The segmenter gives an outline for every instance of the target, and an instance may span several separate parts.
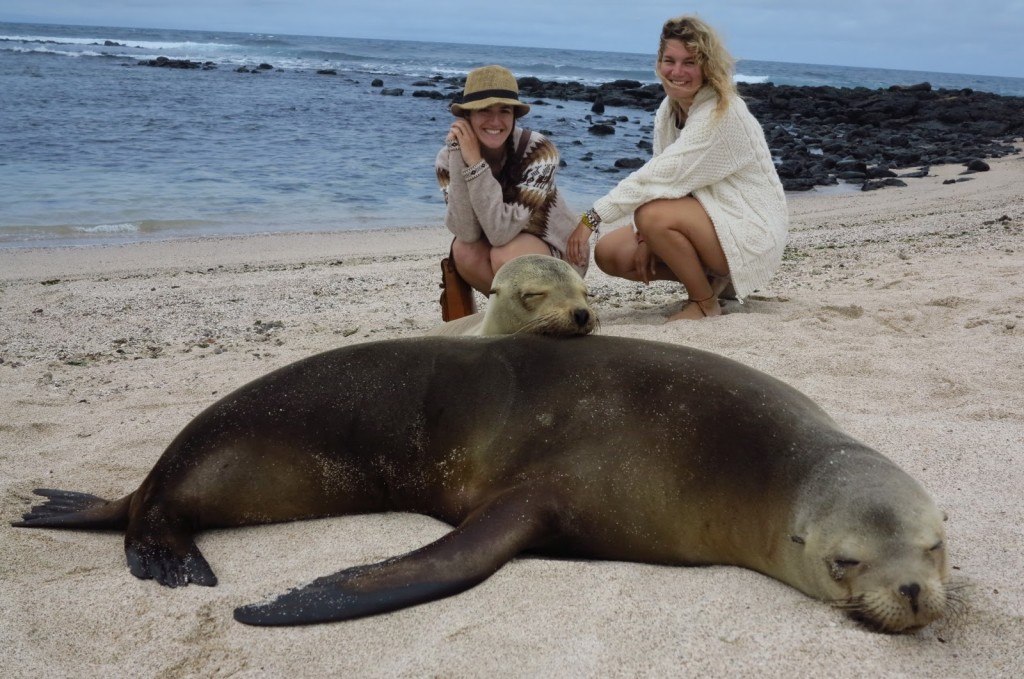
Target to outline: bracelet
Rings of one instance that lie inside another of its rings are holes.
[[[593,232],[596,232],[601,222],[601,218],[592,207],[582,214],[580,221],[589,229]]]
[[[472,166],[466,168],[462,171],[464,178],[468,181],[472,180],[490,170],[489,166],[485,160],[481,159],[479,162]]]

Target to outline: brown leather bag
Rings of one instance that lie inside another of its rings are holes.
[[[441,260],[442,281],[440,285],[442,289],[440,300],[443,321],[448,322],[475,313],[476,309],[471,286],[463,279],[456,269],[453,256],[450,249],[449,256]]]

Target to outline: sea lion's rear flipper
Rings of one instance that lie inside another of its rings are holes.
[[[128,523],[128,512],[131,494],[114,502],[92,495],[78,492],[52,489],[34,489],[34,493],[48,499],[43,503],[32,507],[29,512],[24,514],[21,522],[11,522],[13,527],[87,529],[124,529]]]
[[[245,624],[267,626],[297,625],[346,620],[388,612],[454,595],[477,585],[520,552],[538,545],[557,530],[550,503],[538,493],[522,487],[507,492],[474,511],[460,526],[437,541],[409,553],[374,564],[350,568],[318,579],[303,587],[294,589],[266,604],[255,604],[238,608],[234,612],[235,619]]]
[[[175,527],[161,520],[159,530],[151,524],[143,528],[130,527],[125,537],[126,560],[132,574],[141,579],[154,579],[162,585],[174,588],[192,583],[204,586],[216,586],[217,579],[209,564],[193,540],[192,532],[184,526]]]

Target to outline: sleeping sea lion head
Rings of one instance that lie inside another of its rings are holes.
[[[480,335],[491,335],[525,333],[558,336],[587,335],[597,326],[597,317],[588,301],[586,285],[581,277],[566,261],[550,256],[532,254],[517,257],[501,267],[494,278]]]
[[[798,505],[803,515],[791,537],[792,547],[802,554],[799,569],[807,583],[799,588],[846,611],[854,619],[875,630],[890,633],[911,632],[941,618],[960,613],[963,606],[960,584],[950,582],[943,523],[946,517],[922,487],[884,457],[885,464],[860,460],[850,475],[832,475],[829,487],[840,479],[845,488],[819,487],[802,495]]]

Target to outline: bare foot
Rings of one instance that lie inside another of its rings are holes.
[[[712,297],[708,299],[699,301],[695,300],[688,301],[679,312],[668,317],[667,322],[682,320],[699,320],[707,317],[718,316],[722,313],[721,307],[718,302],[717,298]]]

